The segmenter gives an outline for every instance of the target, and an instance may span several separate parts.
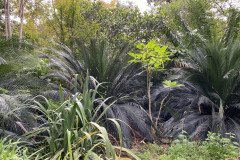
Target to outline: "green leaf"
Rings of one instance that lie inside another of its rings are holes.
[[[128,52],[129,55],[135,58],[136,58],[136,54],[130,52],[129,54]]]
[[[63,91],[61,84],[59,86],[59,90],[60,102],[63,103],[64,102],[64,98]]]
[[[138,59],[142,58],[143,56],[143,54],[135,54]]]
[[[149,42],[148,41],[147,48],[154,48],[155,46],[155,44],[156,40],[153,40]]]
[[[142,44],[138,44],[136,47],[139,49],[144,49],[145,47],[145,45],[141,43]]]
[[[164,46],[162,47],[161,47],[159,51],[160,53],[164,53],[168,47],[169,46]]]
[[[163,85],[165,88],[172,87],[176,87],[185,86],[181,84],[177,84],[177,82],[172,82],[167,80],[163,82],[165,84]]]
[[[158,51],[162,48],[158,45],[157,44],[154,48],[155,51],[158,52],[160,52]]]
[[[73,155],[72,151],[71,140],[71,130],[70,132],[67,128],[67,132],[68,146],[68,151],[70,156],[70,160],[73,160],[72,154]]]

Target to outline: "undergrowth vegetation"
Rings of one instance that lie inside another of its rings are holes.
[[[195,159],[202,160],[224,160],[227,158],[238,158],[239,152],[238,143],[234,142],[235,138],[234,134],[229,133],[227,138],[223,138],[218,134],[209,132],[206,140],[202,142],[198,140],[194,141],[190,141],[188,137],[187,138],[186,133],[184,130],[180,136],[179,134],[178,140],[173,141],[170,145],[169,147],[164,146],[160,146],[156,144],[150,144],[150,143],[143,145],[141,145],[137,147],[137,151],[141,153],[137,153],[142,160],[150,160],[148,159],[157,160],[197,160]]]
[[[20,141],[13,140],[9,139],[7,137],[5,138],[0,139],[0,159],[3,160],[29,160],[29,156],[27,156],[28,150],[26,147],[19,147]]]
[[[89,82],[89,78],[87,74],[84,85],[83,89],[83,93],[76,92],[74,95],[65,98],[63,94],[63,90],[60,85],[59,91],[60,99],[60,103],[57,103],[49,101],[44,97],[38,97],[44,99],[47,105],[46,109],[42,104],[35,100],[32,100],[34,104],[30,104],[30,108],[37,110],[37,111],[42,114],[35,118],[41,119],[44,123],[36,129],[24,135],[28,138],[38,138],[42,140],[37,143],[42,147],[43,153],[48,153],[43,155],[42,154],[42,158],[56,160],[60,158],[73,160],[74,159],[95,159],[102,156],[109,159],[111,158],[116,159],[118,155],[116,155],[115,149],[119,148],[114,146],[113,146],[111,140],[110,142],[108,133],[103,125],[105,119],[103,119],[104,114],[111,106],[111,105],[107,108],[104,109],[102,113],[101,112],[103,103],[98,105],[97,107],[93,105],[96,100],[97,88],[101,85],[99,84],[94,90],[88,89]],[[112,121],[117,128],[118,134],[120,141],[119,145],[122,146],[122,134],[120,126],[116,119],[108,119],[108,121]],[[123,150],[120,146],[119,150]],[[136,156],[133,153],[132,156]],[[125,148],[124,150],[128,152]]]
[[[109,4],[103,0],[92,1],[88,0],[21,0],[17,1],[5,0],[0,2],[0,155],[0,159],[7,160],[104,160],[154,159],[171,160],[223,160],[227,158],[237,158],[239,152],[240,132],[240,47],[239,43],[240,17],[240,10],[229,0],[146,0],[151,7],[145,13],[132,4],[122,4],[117,0],[112,0]],[[16,20],[19,15],[20,21]]]

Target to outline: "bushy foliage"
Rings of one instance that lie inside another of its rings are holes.
[[[33,95],[37,95],[42,91],[48,87],[42,87],[47,85],[47,82],[43,81],[38,78],[38,72],[40,64],[39,63],[39,59],[36,52],[33,50],[33,46],[29,45],[27,42],[23,41],[23,43],[19,43],[17,38],[6,40],[1,37],[0,38],[0,74],[3,76],[0,76],[0,87],[7,90],[9,95],[15,95],[19,94],[26,93]]]
[[[193,48],[207,41],[213,42],[217,39],[219,39],[225,36],[226,38],[226,30],[228,35],[226,39],[229,43],[228,38],[232,38],[236,39],[238,37],[237,30],[239,30],[239,10],[233,9],[224,9],[218,6],[217,7],[221,8],[221,13],[219,17],[219,10],[213,9],[213,5],[218,5],[223,2],[216,2],[204,0],[179,0],[174,2],[159,5],[157,12],[160,18],[165,26],[165,34],[167,38],[175,47],[179,47],[187,49],[189,48]],[[227,21],[222,18],[223,17],[228,19]]]
[[[106,130],[102,127],[97,124],[103,114],[97,118],[97,111],[93,108],[96,92],[97,91],[88,91],[87,80],[84,90],[83,94],[77,93],[75,95],[68,97],[65,101],[64,98],[62,89],[60,86],[60,97],[61,103],[59,104],[51,102],[44,98],[48,106],[46,108],[41,104],[36,101],[34,101],[36,105],[31,107],[38,110],[43,116],[39,116],[38,118],[44,119],[44,124],[37,129],[32,132],[28,133],[30,138],[41,133],[47,132],[47,134],[42,142],[45,152],[46,153],[50,153],[44,156],[51,157],[57,159],[58,157],[67,158],[73,157],[76,159],[75,155],[79,158],[84,156],[93,154],[92,150],[96,147],[97,148],[102,146],[106,146],[107,155],[108,159],[111,156],[115,157],[115,153],[109,140]],[[97,137],[101,137],[100,139]]]
[[[202,144],[198,141],[189,141],[187,137],[183,134],[179,135],[179,139],[174,141],[173,142],[172,146],[168,148],[168,150],[167,154],[162,155],[159,157],[163,160],[186,160],[195,159],[204,160],[208,159],[217,160],[223,160],[226,158],[237,158],[239,151],[238,144],[233,141],[235,137],[231,134],[228,134],[231,136],[227,138],[222,138],[219,134],[213,133],[209,133],[207,139]]]

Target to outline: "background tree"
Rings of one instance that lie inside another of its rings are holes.
[[[162,24],[163,28],[162,32],[165,36],[167,41],[172,43],[172,45],[176,47],[187,48],[192,48],[201,43],[208,41],[214,41],[222,37],[225,32],[224,32],[227,21],[226,20],[229,16],[235,12],[240,12],[232,7],[229,8],[225,7],[219,7],[219,5],[225,3],[219,0],[214,1],[202,0],[187,0],[185,1],[179,0],[169,3],[157,6],[157,10],[155,13],[156,16],[159,15],[158,17],[162,20]],[[160,39],[164,39],[163,35]]]
[[[171,2],[171,0],[147,0],[147,1],[149,4],[154,2],[155,3],[155,2],[166,2],[166,3],[170,3]],[[172,1],[173,1],[173,0]]]
[[[10,15],[10,2],[9,1],[11,0],[5,0],[4,3],[5,1],[4,7],[5,5],[5,31],[6,39],[10,38],[11,40],[12,36],[11,26]]]
[[[4,19],[3,18],[4,16],[3,15],[5,10],[4,6],[5,8],[4,4],[4,1],[1,1],[0,4],[0,34],[2,35],[4,31]]]
[[[24,0],[20,0],[19,9],[20,24],[19,33],[19,42],[23,41],[22,40],[23,25],[24,15]]]

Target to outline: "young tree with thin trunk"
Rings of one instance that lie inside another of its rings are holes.
[[[152,121],[151,100],[151,93],[150,95],[151,84],[152,74],[153,70],[164,70],[164,63],[170,59],[169,57],[171,52],[166,51],[167,47],[168,46],[161,47],[157,44],[155,44],[156,41],[154,40],[147,43],[149,44],[146,45],[142,44],[142,43],[137,45],[137,47],[140,51],[141,52],[137,54],[133,53],[129,53],[129,55],[133,57],[134,59],[128,62],[133,62],[135,63],[140,62],[146,70],[147,76],[147,91],[149,103],[149,116]]]

